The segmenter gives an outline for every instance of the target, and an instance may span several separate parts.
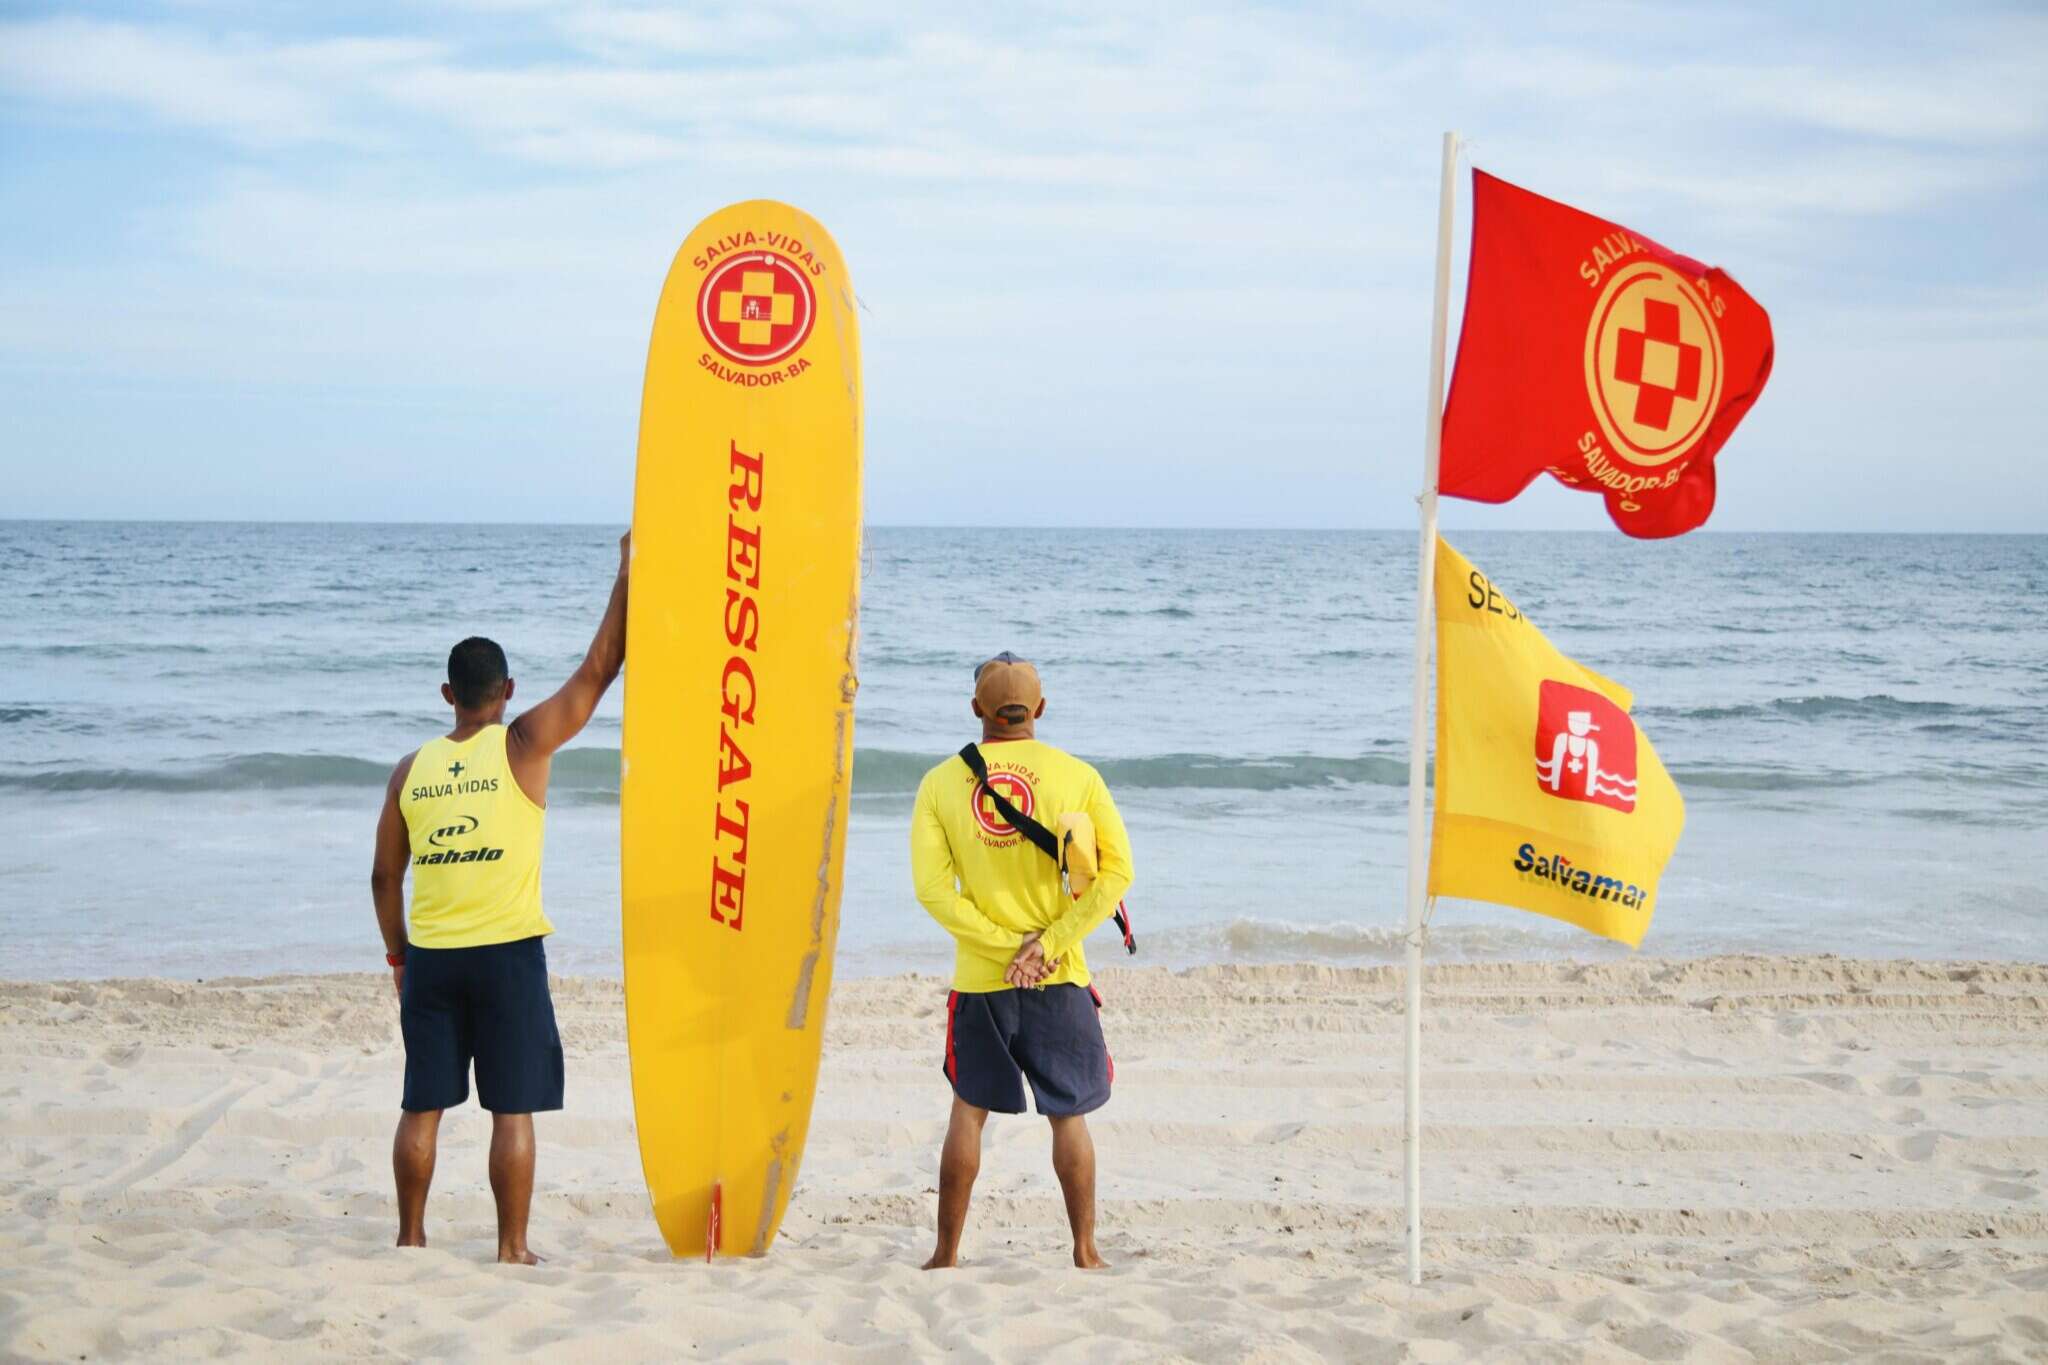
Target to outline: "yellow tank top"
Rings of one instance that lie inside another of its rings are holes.
[[[442,737],[419,749],[400,795],[400,808],[409,830],[413,883],[408,942],[426,948],[472,947],[512,941],[553,932],[541,906],[540,876],[545,814],[520,788],[508,765],[505,726],[494,724],[459,742]]]

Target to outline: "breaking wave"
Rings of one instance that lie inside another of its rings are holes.
[[[1686,708],[1646,706],[1638,709],[1638,717],[1647,721],[1658,719],[1724,720],[1781,717],[1807,721],[1842,719],[1897,720],[1942,717],[1984,717],[1996,714],[1995,710],[1940,701],[1902,699],[1884,693],[1855,697],[1825,694],[1811,696],[1778,698],[1768,702]]]
[[[390,764],[342,756],[259,753],[238,756],[211,764],[144,769],[91,767],[17,770],[0,774],[0,789],[57,792],[121,791],[165,793],[197,793],[302,788],[376,786],[390,777]]]
[[[152,767],[16,767],[0,770],[0,792],[197,794],[299,789],[376,788],[388,780],[392,761],[341,755],[264,752],[234,756],[212,762]],[[1226,756],[1199,752],[1098,760],[1097,766],[1113,792],[1180,791],[1259,792],[1380,790],[1388,794],[1407,785],[1406,759],[1389,755],[1337,756],[1326,755]],[[1922,784],[1935,775],[1946,786],[2037,789],[2048,782],[2048,774],[2027,766],[1958,763],[1939,774],[1883,773],[1770,766],[1670,766],[1681,792],[1793,793]],[[561,751],[553,761],[550,798],[578,804],[616,802],[619,790],[619,750],[595,745]],[[861,748],[855,754],[854,796],[874,798],[907,798],[941,755],[921,751]]]
[[[1266,791],[1345,786],[1404,786],[1407,780],[1406,760],[1378,755],[1347,757],[1304,754],[1239,758],[1194,752],[1162,755],[1098,760],[1095,764],[1112,790],[1147,789],[1212,789]],[[939,757],[930,753],[889,750],[859,750],[856,755],[854,782],[855,794],[911,793]]]
[[[1242,918],[1221,926],[1210,926],[1182,936],[1184,949],[1229,961],[1268,962],[1395,963],[1406,958],[1406,933],[1400,924],[1325,923],[1321,924]],[[1607,946],[1573,930],[1501,925],[1436,923],[1428,929],[1427,949],[1432,960],[1525,960],[1567,956],[1608,955]],[[1624,956],[1627,950],[1615,947],[1611,952]]]
[[[326,754],[255,753],[207,763],[146,768],[84,767],[0,771],[0,789],[58,792],[111,791],[191,793],[381,785],[391,773],[390,761]],[[1383,756],[1338,757],[1315,755],[1236,757],[1192,753],[1105,760],[1097,765],[1113,789],[1209,788],[1260,791],[1355,785],[1394,787],[1406,784],[1405,761]],[[855,795],[911,794],[940,756],[933,753],[864,748],[855,754]],[[550,793],[617,798],[620,751],[606,746],[565,749],[553,761]]]

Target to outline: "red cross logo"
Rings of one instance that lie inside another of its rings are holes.
[[[700,327],[709,343],[726,357],[748,366],[769,366],[792,354],[808,338],[815,316],[814,296],[808,274],[798,263],[771,251],[752,251],[723,262],[708,272],[700,289],[698,308]]]
[[[1584,358],[1587,393],[1608,453],[1644,470],[1657,469],[1678,459],[1704,437],[1719,408],[1723,381],[1721,341],[1708,301],[1687,278],[1668,265],[1654,260],[1639,260],[1615,270],[1595,304],[1588,322]]]
[[[1645,299],[1643,330],[1623,329],[1617,335],[1614,378],[1638,387],[1633,416],[1634,422],[1660,430],[1668,430],[1676,400],[1692,401],[1699,396],[1704,354],[1700,347],[1681,340],[1679,308],[1668,301]]]
[[[1021,776],[1007,772],[991,772],[987,786],[997,791],[1026,817],[1033,813],[1035,802],[1031,787]],[[973,815],[983,831],[997,838],[1006,838],[1017,833],[1016,829],[998,813],[988,791],[977,785],[973,801]]]

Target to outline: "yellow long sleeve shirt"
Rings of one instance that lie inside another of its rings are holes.
[[[916,796],[911,831],[911,859],[916,894],[925,908],[956,940],[955,990],[984,994],[1008,988],[1002,975],[1027,935],[1038,931],[1047,960],[1059,964],[1043,983],[1087,985],[1091,979],[1081,941],[1112,914],[1132,883],[1133,865],[1127,831],[1103,781],[1093,766],[1036,739],[981,743],[992,783],[1019,810],[1051,829],[1066,812],[1086,812],[1095,828],[1098,867],[1096,881],[1077,901],[1064,889],[1056,864],[1000,817],[961,758],[952,755],[925,774]]]

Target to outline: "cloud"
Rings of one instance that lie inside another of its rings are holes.
[[[587,278],[616,272],[622,260],[643,260],[677,229],[651,228],[646,197],[607,195],[598,211],[587,188],[530,188],[484,192],[424,194],[370,178],[353,177],[319,189],[278,183],[265,177],[241,176],[189,212],[163,223],[200,263],[255,277],[377,281],[513,280],[535,276]]]
[[[1463,82],[1476,88],[1532,96],[1554,104],[1578,106],[1598,100],[1633,127],[1642,120],[1699,127],[1789,124],[1821,132],[1939,145],[1980,145],[2034,141],[2048,128],[2048,83],[2042,76],[2048,26],[2031,24],[1972,32],[1978,45],[1962,54],[1917,50],[1874,61],[1839,46],[1824,61],[1643,60],[1639,51],[1601,52],[1542,44],[1486,44],[1456,59]]]
[[[282,43],[242,34],[210,35],[179,26],[55,20],[0,26],[0,86],[38,100],[129,109],[156,124],[203,130],[260,150],[318,141],[423,145],[454,134],[492,155],[547,164],[619,168],[697,160],[732,162],[732,145],[798,154],[871,174],[926,179],[1016,178],[1038,183],[1159,183],[1186,168],[1191,133],[1213,129],[1212,155],[1228,161],[1233,144],[1297,123],[1360,115],[1395,98],[1383,84],[1359,82],[1354,65],[1287,26],[1196,15],[1161,33],[1060,25],[1007,38],[970,35],[948,27],[891,31],[843,52],[824,54],[816,42],[793,42],[785,12],[746,10],[734,21],[606,6],[523,17],[556,30],[569,46],[528,60],[480,59],[457,44],[348,38]]]
[[[1987,53],[1970,60],[1845,72],[1810,66],[1771,68],[1703,67],[1691,74],[1699,87],[1717,89],[1725,106],[1756,114],[1774,113],[1818,129],[1914,142],[1957,145],[2012,143],[2037,138],[2048,124],[2048,78],[2038,49],[2031,53]]]
[[[651,57],[680,55],[745,57],[774,52],[800,31],[784,11],[758,6],[715,14],[678,12],[674,10],[607,5],[571,8],[558,19],[562,34],[583,50],[615,62],[644,61]]]
[[[1171,481],[1180,519],[1285,517],[1254,485],[1284,462],[1329,517],[1390,458],[1410,482],[1428,312],[1437,133],[1449,122],[1477,133],[1487,168],[1729,266],[1780,320],[1780,373],[1744,441],[1762,457],[1780,432],[1841,431],[1839,388],[1875,348],[1890,374],[1992,368],[1982,393],[2016,395],[2015,367],[2040,368],[2047,298],[2031,244],[2043,232],[2044,24],[1967,18],[1818,20],[1763,6],[1715,13],[1587,0],[1463,16],[1393,4],[1258,9],[1198,0],[1161,17],[1071,0],[973,14],[930,0],[857,11],[823,0],[681,7],[484,0],[384,13],[398,38],[312,10],[309,35],[266,10],[228,1],[134,23],[70,18],[0,22],[0,114],[11,146],[58,127],[49,158],[0,183],[0,208],[46,207],[0,238],[0,370],[52,378],[24,386],[55,428],[117,384],[220,397],[219,433],[239,431],[231,396],[258,390],[279,410],[301,397],[345,425],[349,407],[434,410],[437,426],[386,420],[387,459],[445,441],[629,442],[654,293],[683,232],[721,201],[764,194],[805,204],[839,236],[861,288],[876,476],[875,504],[897,518],[951,520],[974,506],[952,454],[966,445],[1121,480],[1136,498]],[[1903,387],[1857,391],[1857,448],[1871,461],[1914,459],[1948,434]],[[1976,417],[1985,444],[2033,451],[2029,426],[1989,409]],[[264,455],[220,435],[220,457],[263,468]],[[1997,460],[1942,446],[1961,465]],[[188,439],[209,460],[218,432]]]
[[[0,24],[0,86],[21,95],[50,101],[130,107],[154,119],[223,134],[250,146],[273,147],[308,141],[350,140],[361,135],[344,114],[348,87],[368,74],[432,59],[437,49],[423,42],[346,38],[278,44],[245,38],[209,39],[174,29],[72,19]]]

